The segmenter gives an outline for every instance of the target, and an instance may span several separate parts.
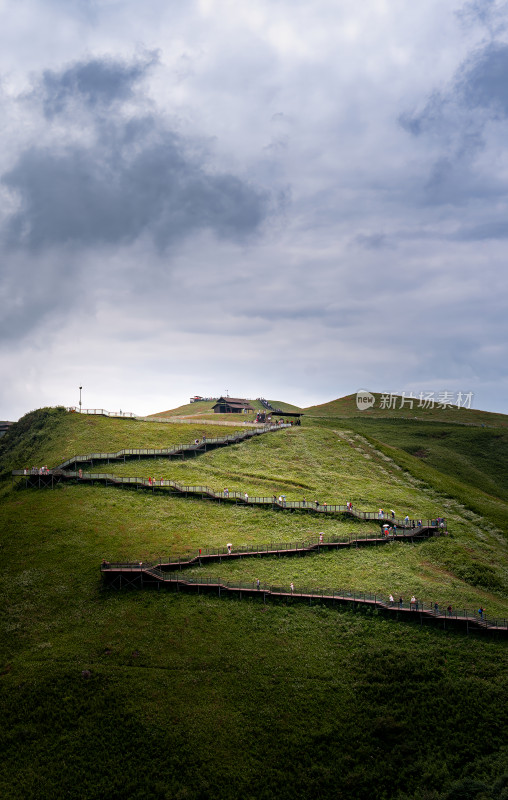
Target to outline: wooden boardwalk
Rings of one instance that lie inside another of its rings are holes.
[[[99,462],[125,461],[129,459],[154,458],[196,456],[204,453],[208,450],[239,443],[262,434],[290,427],[287,423],[278,425],[267,425],[240,431],[221,437],[202,437],[192,443],[178,444],[170,448],[158,448],[124,449],[110,453],[104,452],[75,455],[56,467],[57,470],[65,470],[71,467],[83,464],[93,464]]]
[[[433,527],[425,527],[414,532],[411,530],[397,534],[384,535],[374,532],[366,533],[362,535],[332,536],[322,541],[304,541],[292,543],[273,543],[255,546],[243,546],[232,548],[230,553],[226,547],[215,549],[210,548],[202,549],[188,558],[180,558],[172,560],[169,556],[167,561],[159,560],[156,567],[165,572],[180,571],[193,567],[217,563],[229,563],[236,560],[243,560],[247,558],[301,556],[323,552],[369,546],[383,546],[399,541],[414,543],[428,538],[434,535],[440,535],[440,529]]]
[[[347,504],[336,504],[324,502],[298,501],[283,500],[276,496],[268,497],[253,496],[242,492],[228,491],[218,491],[206,486],[188,486],[169,479],[154,479],[143,477],[122,477],[110,473],[88,472],[55,468],[42,473],[20,470],[12,470],[13,478],[24,479],[27,488],[53,488],[62,482],[73,482],[108,485],[157,492],[174,492],[184,496],[192,496],[215,501],[251,506],[264,506],[275,510],[298,511],[306,513],[332,515],[340,514],[364,520],[395,526],[397,531],[412,531],[415,536],[423,529],[428,528],[445,527],[445,520],[429,519],[419,521],[414,519],[403,520],[386,515],[380,516],[378,512],[371,512],[349,507]]]
[[[370,608],[397,620],[408,620],[437,625],[443,628],[459,628],[467,633],[478,632],[506,636],[508,632],[507,620],[482,618],[467,610],[449,612],[421,602],[414,604],[391,602],[382,596],[361,592],[353,592],[341,589],[310,589],[279,587],[255,582],[236,584],[217,578],[195,578],[185,577],[179,572],[168,572],[164,569],[170,564],[145,565],[141,564],[115,564],[106,562],[101,565],[101,573],[104,585],[111,589],[163,589],[201,594],[215,594],[220,597],[229,595],[238,599],[255,599],[266,603],[268,599],[287,603],[304,602],[310,605],[318,603],[330,606],[340,605],[352,608]],[[262,551],[266,555],[274,555],[274,551]],[[278,550],[279,555],[290,552]],[[194,560],[185,563],[193,564]],[[183,567],[183,561],[178,566]]]
[[[290,424],[273,424],[230,434],[224,437],[212,438],[204,437],[198,441],[162,449],[125,449],[111,453],[101,452],[73,456],[54,468],[43,472],[39,470],[12,470],[12,478],[23,478],[27,488],[52,488],[64,481],[71,481],[127,487],[152,491],[173,491],[185,496],[193,496],[223,502],[325,514],[345,514],[363,520],[376,521],[380,524],[390,524],[398,531],[412,529],[415,533],[423,527],[435,527],[440,524],[445,528],[445,521],[434,519],[421,520],[397,518],[388,514],[358,510],[347,504],[335,504],[313,500],[287,501],[283,495],[268,497],[249,496],[246,492],[218,491],[206,486],[188,486],[169,479],[155,479],[143,477],[123,477],[108,473],[83,471],[78,465],[92,465],[96,462],[125,461],[129,459],[199,456],[208,450],[238,443],[256,436],[290,427]]]

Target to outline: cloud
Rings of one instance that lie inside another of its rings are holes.
[[[110,58],[92,58],[87,61],[80,61],[60,71],[45,70],[35,93],[41,96],[45,116],[49,119],[63,112],[70,102],[80,102],[92,109],[98,106],[108,106],[117,101],[124,101],[133,98],[135,85],[146,75],[148,71],[158,60],[157,53],[153,53],[143,61],[124,62]]]
[[[479,24],[485,27],[492,37],[501,35],[507,29],[507,15],[508,5],[505,1],[495,0],[472,0],[466,3],[456,12],[459,20],[468,28],[473,29]]]
[[[64,140],[51,137],[51,129],[44,132],[50,141],[43,147],[34,143],[20,153],[15,164],[1,176],[3,182],[20,204],[5,225],[9,246],[26,246],[32,251],[60,245],[85,247],[124,244],[146,234],[162,251],[196,230],[210,229],[219,237],[241,239],[256,231],[267,214],[267,194],[234,174],[210,170],[193,143],[169,128],[162,114],[155,112],[132,117],[110,107],[112,102],[135,101],[135,85],[154,61],[131,63],[95,59],[63,69],[60,73],[46,72],[43,79],[43,100],[46,118],[67,111]],[[84,142],[79,141],[83,110],[91,131]],[[109,104],[107,121],[103,118],[96,107]],[[70,98],[81,114],[69,109]]]
[[[94,58],[44,73],[35,90],[18,99],[16,114],[25,114],[27,134],[0,178],[5,199],[0,241],[0,294],[4,310],[0,325],[0,335],[5,341],[24,336],[41,326],[58,329],[76,308],[94,308],[99,292],[122,296],[122,288],[142,296],[151,277],[157,279],[160,294],[170,291],[162,277],[172,272],[175,250],[189,238],[208,233],[212,240],[231,242],[243,246],[260,231],[270,212],[268,193],[244,177],[214,166],[211,154],[199,138],[173,130],[164,111],[152,104],[148,114],[146,94],[137,92],[139,82],[157,63],[154,56],[144,62]],[[107,275],[102,266],[108,261],[112,265]]]
[[[398,118],[399,125],[414,139],[419,139],[422,154],[428,147],[427,172],[421,185],[423,203],[436,206],[449,205],[464,206],[480,198],[505,196],[508,192],[508,183],[502,167],[498,169],[496,164],[502,165],[508,113],[508,44],[492,41],[477,48],[464,59],[452,78],[445,87],[431,91],[422,109],[402,112]]]
[[[473,54],[463,66],[460,76],[457,80],[457,89],[459,98],[465,107],[472,110],[485,109],[490,112],[490,116],[494,118],[508,118],[508,45],[500,42],[492,42]]]
[[[380,232],[375,233],[367,234],[358,234],[355,239],[355,243],[368,249],[377,250],[391,246],[385,234]]]
[[[156,142],[151,134],[137,136],[135,153],[131,153],[129,146],[116,145],[120,137],[114,136],[108,141],[96,141],[92,147],[71,146],[63,150],[33,147],[23,153],[14,167],[2,177],[4,184],[20,198],[21,206],[8,222],[8,240],[11,245],[25,245],[33,251],[49,246],[71,244],[82,246],[115,245],[133,241],[146,232],[163,250],[197,229],[209,228],[219,236],[236,239],[255,231],[266,215],[265,195],[232,174],[208,174],[203,166],[185,153],[185,146],[179,137],[169,131],[160,130]]]
[[[463,135],[459,138],[462,146],[469,141],[469,149],[477,149],[481,142],[481,132],[488,119],[497,120],[508,117],[508,45],[498,42],[490,42],[469,55],[459,67],[453,79],[446,89],[432,91],[421,111],[404,111],[399,116],[399,123],[406,131],[414,136],[420,136],[425,133],[439,136],[443,140],[453,141],[459,131]]]
[[[493,239],[498,239],[503,240],[508,238],[508,219],[500,219],[498,220],[493,220],[480,224],[471,226],[467,228],[461,228],[452,238],[464,241],[479,241]]]

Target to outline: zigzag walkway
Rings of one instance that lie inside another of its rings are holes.
[[[415,533],[423,529],[445,527],[445,520],[441,518],[423,520],[401,519],[374,512],[362,511],[343,504],[333,504],[304,501],[288,501],[275,497],[259,497],[233,491],[216,491],[206,486],[188,486],[169,479],[155,479],[140,477],[122,477],[107,473],[94,473],[75,471],[68,471],[58,468],[44,473],[26,474],[24,470],[12,470],[13,477],[23,477],[27,487],[38,488],[52,488],[62,481],[85,482],[93,484],[102,483],[106,485],[132,486],[137,489],[145,489],[154,491],[173,491],[184,496],[197,496],[201,498],[244,505],[269,507],[275,509],[289,510],[323,514],[344,514],[363,520],[376,521],[381,524],[389,524],[396,529],[411,530]]]
[[[446,627],[458,627],[468,632],[479,631],[504,635],[508,633],[508,621],[480,617],[465,609],[461,611],[444,610],[431,604],[419,601],[415,603],[392,602],[378,595],[341,589],[325,589],[287,588],[252,582],[236,584],[224,581],[220,578],[183,578],[180,572],[168,572],[165,568],[177,566],[175,562],[148,564],[121,564],[102,562],[101,571],[104,585],[111,589],[134,588],[152,588],[201,593],[236,596],[240,598],[263,598],[264,604],[267,600],[281,600],[285,602],[304,601],[312,605],[312,601],[333,606],[337,604],[375,609],[398,620],[416,620],[423,624],[427,622]],[[285,549],[275,551],[266,549],[249,555],[288,555],[297,551]],[[180,568],[196,563],[199,557],[186,562],[178,562]],[[222,554],[227,559],[241,553]],[[305,548],[306,553],[312,548]]]
[[[263,557],[303,555],[347,548],[383,545],[398,541],[412,542],[429,538],[435,534],[440,535],[441,531],[433,527],[427,527],[405,533],[381,535],[375,532],[371,532],[356,536],[348,535],[334,535],[324,538],[324,534],[320,534],[318,541],[312,540],[290,543],[272,543],[264,545],[235,547],[226,545],[222,548],[205,548],[200,550],[186,559],[179,558],[174,560],[169,556],[167,561],[160,560],[150,565],[144,562],[143,568],[156,567],[165,572],[179,571],[197,566],[203,566],[214,563],[226,563],[251,557]],[[139,568],[139,562],[125,564],[121,563],[103,562],[108,564],[108,569],[114,569],[121,570],[125,567],[128,571]]]
[[[261,428],[255,428],[242,431],[222,437],[209,438],[205,437],[196,442],[188,444],[178,444],[170,448],[154,449],[147,448],[139,449],[123,449],[113,453],[100,452],[83,455],[76,455],[66,460],[55,469],[63,470],[73,465],[91,463],[98,461],[111,461],[120,460],[124,462],[128,458],[155,457],[169,457],[177,455],[184,457],[185,453],[201,454],[208,450],[237,443],[261,434],[289,427],[288,423],[278,425],[268,425]]]
[[[317,501],[287,501],[284,496],[260,497],[253,497],[245,493],[227,490],[218,492],[207,486],[187,486],[172,480],[137,477],[122,477],[107,473],[93,473],[66,469],[81,464],[89,464],[93,465],[94,461],[111,461],[120,460],[124,462],[128,458],[185,456],[186,453],[192,453],[196,456],[214,448],[237,443],[261,434],[290,427],[290,424],[276,424],[239,432],[216,438],[204,438],[189,444],[178,444],[171,448],[155,449],[125,449],[111,453],[101,452],[73,456],[54,469],[46,470],[12,470],[12,477],[25,477],[25,485],[34,488],[52,488],[60,482],[66,480],[127,486],[155,491],[160,489],[174,491],[185,496],[194,495],[204,498],[242,504],[329,514],[347,514],[362,520],[376,520],[380,523],[388,523],[396,528],[417,530],[423,527],[445,527],[445,519],[424,520],[402,519],[379,512],[366,512],[352,508],[350,504],[330,504]]]

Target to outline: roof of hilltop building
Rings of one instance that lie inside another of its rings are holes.
[[[243,411],[254,411],[253,407],[248,400],[240,398],[220,397],[217,402],[213,407],[214,413],[229,413],[234,412],[239,413]]]

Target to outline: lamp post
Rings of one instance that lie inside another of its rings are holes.
[[[82,386],[79,387],[80,394],[79,403],[79,408],[81,414],[82,406],[82,399],[81,394],[82,390]]]

